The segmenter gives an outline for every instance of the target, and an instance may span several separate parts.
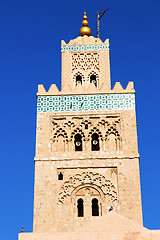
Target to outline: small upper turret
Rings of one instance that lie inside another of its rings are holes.
[[[85,11],[84,14],[82,24],[83,27],[80,29],[79,34],[81,36],[88,35],[86,36],[91,36],[92,32],[91,34],[91,30],[88,26],[88,23],[86,13]]]

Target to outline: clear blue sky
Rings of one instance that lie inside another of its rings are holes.
[[[141,180],[144,226],[153,229],[160,229],[160,156],[159,152],[160,146],[160,78],[160,0],[136,0],[132,1],[124,0],[107,0],[69,1],[33,0],[0,0],[0,82],[1,90],[0,99],[1,103],[0,134],[0,169],[0,239],[7,240],[16,240],[23,224],[26,231],[32,231],[34,168],[36,114],[36,94],[38,84],[43,84],[47,90],[52,83],[56,83],[60,89],[61,65],[60,42],[63,38],[66,42],[77,37],[82,22],[83,11],[87,12],[90,27],[95,37],[96,30],[96,15],[98,7],[102,10],[109,7],[109,12],[104,15],[100,23],[100,37],[104,42],[105,38],[110,38],[111,56],[111,71],[112,87],[116,81],[120,81],[124,88],[129,81],[134,81],[136,92],[136,106],[138,129]]]

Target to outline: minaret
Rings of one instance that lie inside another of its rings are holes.
[[[142,225],[141,197],[139,173],[139,157],[137,145],[136,116],[135,118],[135,92],[133,88],[133,83],[129,83],[126,89],[123,89],[120,83],[116,83],[112,91],[110,85],[110,70],[109,41],[107,38],[104,43],[98,38],[91,36],[91,31],[88,25],[86,13],[84,13],[82,27],[79,32],[80,36],[75,39],[71,40],[68,44],[62,41],[61,51],[62,53],[62,91],[58,91],[57,87],[53,84],[47,93],[42,85],[39,85],[37,97],[37,121],[35,171],[34,210],[34,232],[53,231],[75,231],[81,224],[90,221],[93,217],[104,216],[108,213],[110,209]]]
[[[137,143],[136,118],[135,111],[135,92],[133,88],[133,83],[129,82],[125,90],[118,81],[112,90],[110,86],[110,72],[109,41],[107,38],[104,43],[98,38],[93,37],[89,28],[86,13],[84,14],[80,36],[75,39],[71,40],[68,44],[63,41],[61,46],[62,60],[62,91],[58,90],[55,84],[52,84],[48,92],[44,89],[43,85],[38,85],[37,102],[37,119],[36,142],[35,169],[33,233],[21,233],[18,240],[51,240],[56,239],[61,240],[65,239],[86,240],[89,238],[96,240],[115,239],[113,240],[135,239],[149,239],[160,239],[160,232],[150,231],[144,228],[142,224],[142,215],[140,181],[139,170],[139,157]]]

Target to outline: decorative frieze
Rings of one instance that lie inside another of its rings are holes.
[[[131,94],[104,94],[82,95],[78,95],[56,96],[38,96],[37,103],[37,112],[61,112],[92,111],[113,110],[118,110],[135,109],[135,94],[129,93]]]
[[[109,50],[109,45],[79,45],[77,46],[62,46],[61,48],[61,52],[68,51],[86,51],[101,50]]]

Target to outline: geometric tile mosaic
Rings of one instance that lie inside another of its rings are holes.
[[[83,51],[88,50],[86,51],[90,50],[92,51],[93,50],[109,50],[109,45],[78,45],[76,46],[62,46],[61,49],[62,53],[64,51],[81,51],[85,50]]]
[[[129,93],[126,93],[122,94],[103,94],[81,95],[77,95],[55,96],[38,96],[37,103],[37,112],[66,112],[85,111],[92,111],[113,110],[118,110],[135,109],[135,95],[134,93],[128,94]]]

